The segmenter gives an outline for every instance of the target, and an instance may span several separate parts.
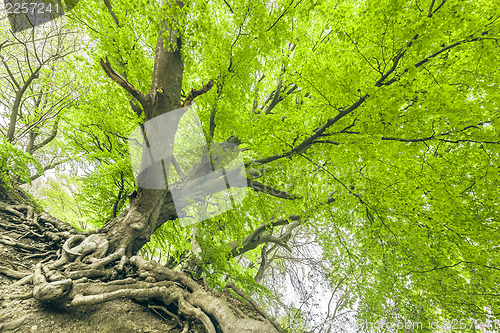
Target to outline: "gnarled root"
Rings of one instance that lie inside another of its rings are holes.
[[[147,261],[137,255],[127,260],[127,270],[134,276],[108,282],[91,282],[86,278],[75,280],[69,278],[50,281],[44,273],[42,265],[37,265],[34,276],[34,298],[44,302],[61,302],[68,306],[94,305],[122,298],[129,298],[142,301],[161,303],[165,313],[178,321],[181,316],[189,320],[196,319],[202,323],[208,333],[225,332],[253,332],[257,333],[278,332],[265,317],[251,318],[241,312],[235,313],[231,307],[224,301],[210,294],[195,282],[183,273],[166,268],[153,261]],[[117,266],[123,266],[124,258],[117,254],[105,257],[119,261]],[[178,311],[175,315],[165,308],[173,304]],[[94,261],[90,267],[99,261]],[[111,264],[109,259],[106,264]]]
[[[5,323],[0,324],[0,333],[5,332],[16,329],[22,325],[26,319],[26,317],[22,317]]]

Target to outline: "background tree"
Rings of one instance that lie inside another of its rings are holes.
[[[40,163],[39,170],[30,170],[29,177],[22,177],[16,180],[17,183],[25,183],[40,177],[45,172],[68,160],[64,153],[64,149],[54,141],[60,129],[60,121],[64,122],[64,116],[69,107],[80,95],[82,88],[76,78],[76,74],[72,65],[68,60],[80,47],[75,31],[70,31],[59,21],[48,23],[41,28],[31,29],[21,33],[13,33],[8,27],[8,21],[2,21],[0,29],[1,51],[0,65],[1,95],[1,109],[2,117],[8,121],[0,123],[3,145],[9,144],[33,157]]]

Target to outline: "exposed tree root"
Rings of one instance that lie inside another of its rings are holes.
[[[21,279],[31,274],[28,273],[22,272],[21,272],[9,268],[2,265],[0,265],[0,274],[2,274],[15,279]]]
[[[151,309],[163,318],[163,317],[162,313],[174,319],[179,327],[183,326],[182,325],[182,323],[178,316],[167,310],[168,309],[164,306],[160,306],[149,304],[148,303],[148,308]],[[161,312],[159,311],[160,309],[161,311]]]
[[[285,332],[276,324],[272,318],[270,318],[266,312],[250,297],[237,287],[234,283],[230,282],[231,283],[228,283],[226,287],[231,289],[235,291],[235,293],[246,300],[254,307],[257,312],[265,318],[275,327],[278,332],[283,333]]]
[[[11,215],[6,227],[18,230],[24,229],[20,224],[27,223],[31,232],[26,233],[27,237],[35,238],[42,236],[48,245],[44,248],[39,248],[6,236],[2,236],[10,245],[31,252],[53,254],[55,245],[60,249],[55,258],[43,260],[36,265],[33,273],[22,272],[0,265],[0,273],[19,280],[17,284],[33,283],[33,293],[18,295],[7,295],[6,298],[24,298],[33,297],[43,303],[50,303],[65,307],[73,307],[93,305],[123,298],[128,298],[144,302],[159,315],[171,317],[184,332],[189,331],[189,322],[196,320],[202,323],[207,333],[226,332],[249,332],[261,333],[282,331],[261,309],[234,285],[229,286],[252,304],[260,315],[248,314],[236,309],[226,301],[206,290],[185,274],[165,267],[154,261],[148,261],[138,256],[126,257],[124,248],[115,249],[109,254],[109,242],[105,234],[83,234],[62,226],[57,219],[43,214],[38,216],[27,206],[10,206],[2,204],[0,211]]]
[[[6,323],[0,324],[0,333],[5,332],[12,330],[14,330],[18,328],[23,324],[26,319],[26,317],[24,317],[10,321]]]

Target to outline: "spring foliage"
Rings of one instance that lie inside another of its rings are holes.
[[[184,91],[200,87],[211,78],[215,88],[195,101],[207,139],[221,142],[233,134],[240,139],[245,163],[260,174],[259,182],[292,193],[301,199],[284,200],[262,192],[251,192],[240,207],[198,224],[198,240],[206,260],[205,271],[212,285],[223,285],[228,275],[239,282],[249,282],[257,270],[248,261],[260,262],[260,247],[246,254],[247,261],[227,261],[225,243],[243,238],[264,222],[294,214],[301,216],[302,229],[312,233],[330,267],[327,278],[333,286],[340,283],[351,305],[356,303],[360,318],[373,322],[380,319],[428,322],[435,320],[463,318],[485,319],[499,317],[500,257],[498,244],[499,220],[499,130],[500,74],[499,37],[500,8],[491,1],[249,1],[187,1],[182,9],[153,1],[112,1],[119,28],[102,1],[82,1],[67,17],[83,33],[86,53],[76,60],[83,82],[90,87],[88,94],[80,99],[67,134],[67,150],[79,155],[88,181],[78,188],[89,217],[103,222],[109,219],[113,203],[135,186],[127,155],[127,134],[141,121],[129,107],[130,96],[103,73],[98,59],[119,54],[129,82],[146,94],[151,80],[156,41],[165,13],[178,17],[184,63]],[[182,258],[191,245],[186,240],[191,231],[170,220],[161,228],[153,245],[162,248],[167,257]],[[117,208],[126,208],[126,198]]]

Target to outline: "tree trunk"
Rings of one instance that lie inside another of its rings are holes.
[[[153,175],[161,168],[164,175],[168,175],[171,163],[170,157],[147,166],[151,160],[147,161],[147,152],[144,150],[140,168],[143,170],[138,179],[139,187],[131,200],[129,209],[116,218],[109,222],[98,231],[105,234],[110,243],[110,250],[114,251],[121,248],[125,250],[126,255],[134,255],[147,243],[155,230],[167,221],[176,219],[177,215],[167,183],[152,184],[147,188],[141,188],[141,183],[147,183],[158,178]],[[139,92],[132,93],[140,103],[145,116],[145,120],[148,121],[181,107],[181,94],[184,65],[180,54],[181,40],[174,29],[167,26],[157,41],[152,81],[148,95],[143,95]],[[154,131],[161,132],[166,131],[171,140],[164,141],[154,140],[148,140],[143,127],[142,127],[145,143],[150,152],[165,151],[164,156],[173,156],[173,140],[179,119],[178,117],[168,124],[168,128],[150,129],[148,133]],[[129,84],[124,78],[122,82],[118,82],[123,86]],[[108,73],[113,69],[109,66],[105,69]],[[135,110],[140,107],[136,105]],[[116,81],[117,79],[109,75]]]
[[[152,190],[139,188],[130,200],[130,207],[119,216],[105,224],[98,232],[105,234],[110,244],[110,251],[115,251],[122,248],[127,256],[135,255],[150,239],[155,230],[168,220],[174,220],[178,217],[169,191],[165,190]]]

